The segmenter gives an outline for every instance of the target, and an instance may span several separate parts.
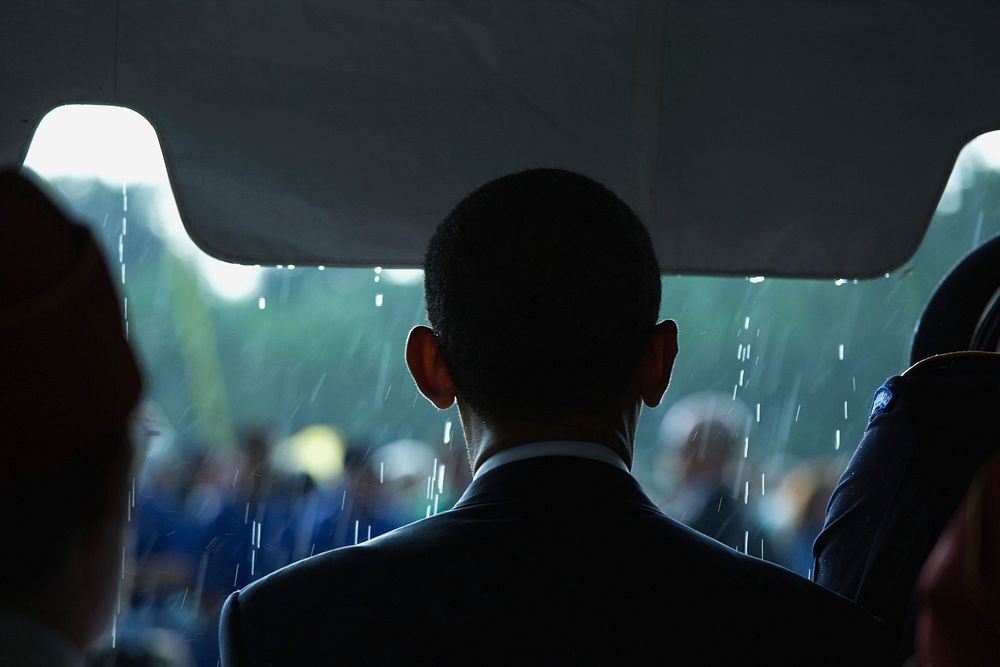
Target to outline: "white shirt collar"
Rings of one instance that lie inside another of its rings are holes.
[[[511,462],[534,458],[554,456],[565,456],[588,459],[602,462],[614,466],[629,474],[629,470],[623,459],[609,447],[595,443],[575,441],[548,441],[520,445],[495,453],[482,463],[472,478],[476,479],[484,474],[498,467]]]

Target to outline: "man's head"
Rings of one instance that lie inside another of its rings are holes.
[[[536,169],[503,177],[487,183],[463,199],[439,225],[428,246],[425,263],[425,292],[434,341],[427,341],[429,330],[414,330],[408,349],[408,363],[423,393],[441,408],[454,398],[484,419],[541,422],[581,414],[615,414],[635,400],[635,373],[654,333],[660,302],[660,270],[646,229],[627,205],[605,187],[585,176],[556,169]],[[436,393],[435,372],[452,382],[453,396]],[[427,354],[433,354],[438,365],[428,364]]]
[[[95,638],[110,620],[122,559],[123,528],[129,508],[128,482],[133,458],[130,417],[140,394],[141,381],[135,360],[124,335],[118,298],[100,252],[88,230],[70,222],[34,184],[16,172],[0,171],[0,396],[0,506],[6,509],[0,520],[0,529],[14,541],[0,554],[0,607],[50,627],[81,648]]]

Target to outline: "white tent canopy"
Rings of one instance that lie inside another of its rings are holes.
[[[559,166],[592,175],[623,196],[649,225],[665,272],[865,278],[896,268],[913,254],[926,228],[960,148],[973,136],[1000,127],[1000,3],[659,1],[528,2],[249,0],[238,2],[164,2],[156,0],[12,0],[0,12],[0,164],[23,160],[36,125],[45,113],[59,104],[85,102],[124,105],[144,115],[156,127],[184,224],[198,245],[216,257],[246,263],[417,265],[433,227],[463,195],[489,178],[532,166]]]

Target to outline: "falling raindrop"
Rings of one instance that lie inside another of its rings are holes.
[[[325,381],[327,376],[327,372],[321,373],[321,375],[311,394],[309,401],[310,403],[314,403]]]

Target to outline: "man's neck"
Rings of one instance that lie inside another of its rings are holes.
[[[553,441],[574,441],[595,443],[605,446],[619,455],[630,469],[632,465],[633,448],[636,419],[629,419],[629,415],[623,415],[621,419],[611,419],[594,416],[569,417],[550,422],[542,422],[523,420],[488,420],[468,410],[461,410],[462,419],[473,472],[477,471],[487,459],[499,452],[530,443]],[[634,415],[638,418],[638,409]]]

